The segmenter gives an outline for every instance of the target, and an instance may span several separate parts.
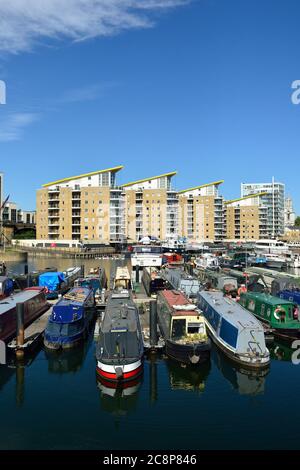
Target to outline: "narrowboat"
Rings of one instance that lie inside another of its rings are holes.
[[[192,365],[200,364],[208,360],[210,357],[211,344],[207,334],[203,315],[181,292],[174,290],[165,290],[159,292],[157,298],[157,309],[158,325],[166,346],[166,354],[171,358],[183,364]]]
[[[117,267],[113,284],[113,290],[123,290],[123,289],[127,290],[131,290],[132,288],[132,284],[131,279],[128,268],[126,267]]]
[[[270,357],[269,352],[266,346],[263,326],[257,319],[238,303],[224,296],[222,292],[212,291],[201,291],[198,295],[198,307],[202,310],[209,333],[212,339],[224,354],[234,361],[248,368],[260,368],[267,367],[270,362]]]
[[[145,288],[147,294],[150,296],[157,293],[160,290],[166,289],[168,284],[166,280],[161,276],[161,272],[156,269],[157,268],[151,267],[145,267],[143,270],[142,282]]]
[[[162,275],[165,280],[170,284],[171,288],[182,292],[189,298],[196,298],[197,294],[201,288],[201,284],[198,279],[192,276],[186,272],[182,268],[171,266],[166,266],[162,271]]]
[[[60,295],[64,295],[73,285],[76,279],[80,278],[81,271],[81,267],[72,267],[63,272],[47,272],[39,276],[39,286],[47,288],[47,299],[56,299]]]
[[[260,293],[249,292],[245,293],[242,293],[239,302],[245,308],[252,313],[263,323],[274,329],[274,335],[288,339],[295,339],[300,338],[300,332],[299,309],[297,305],[287,300],[281,299],[266,293]]]
[[[5,298],[9,296],[13,293],[14,289],[14,285],[13,280],[5,276],[0,276],[0,300]]]
[[[246,285],[248,290],[251,291],[262,292],[267,289],[267,286],[265,282],[263,277],[259,274],[243,272],[236,270],[225,268],[224,267],[221,271],[228,275],[233,277],[236,278],[238,286],[239,287],[242,285]]]
[[[237,279],[234,277],[224,272],[217,272],[213,270],[207,269],[200,269],[195,272],[195,275],[197,272],[198,277],[203,284],[205,284],[206,288],[209,289],[211,288],[214,289],[230,291],[237,290],[238,285],[237,284]]]
[[[37,287],[30,287],[32,288],[27,288],[21,292],[0,301],[0,340],[7,342],[14,338],[16,335],[16,303],[24,303],[24,326],[25,328],[31,324],[35,320],[48,310],[50,306],[46,300],[45,289]]]
[[[139,377],[143,371],[143,361],[144,347],[141,326],[137,307],[133,300],[131,292],[127,290],[111,291],[108,297],[107,303],[100,329],[96,350],[97,368],[97,373],[100,378],[109,381],[118,382],[123,385],[124,382],[131,381]]]
[[[296,275],[284,272],[285,273],[274,270],[271,270],[266,268],[252,267],[245,269],[246,274],[247,273],[256,274],[260,274],[263,278],[268,288],[271,289],[273,281],[285,280],[284,281],[290,280],[290,282],[300,287],[300,277]]]
[[[42,270],[34,271],[33,271],[27,274],[20,274],[12,276],[12,277],[14,284],[14,290],[16,291],[25,289],[27,287],[32,287],[39,286],[39,276],[45,273],[50,272],[54,272],[58,270],[54,267],[48,267]]]
[[[89,326],[93,318],[95,312],[94,310],[95,302],[93,290],[82,287],[76,287],[72,289],[54,305],[52,312],[47,324],[44,334],[44,344],[46,348],[55,350],[64,349],[69,349],[79,344],[87,334]]]

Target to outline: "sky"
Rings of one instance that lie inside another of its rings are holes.
[[[296,212],[300,213],[299,157],[300,153],[300,106],[292,102],[292,83],[300,78],[300,55],[299,0],[15,0],[11,2],[0,0],[0,79],[6,83],[6,105],[0,104],[0,171],[5,172],[5,192],[25,210],[35,209],[35,192],[42,184],[61,178],[124,164],[117,180],[119,184],[175,170],[179,173],[173,180],[175,189],[183,189],[223,179],[220,191],[226,199],[240,197],[240,182],[269,182],[273,178],[286,184],[286,193],[293,197]]]

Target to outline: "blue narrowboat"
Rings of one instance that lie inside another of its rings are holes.
[[[264,330],[262,324],[248,311],[236,302],[224,296],[222,292],[212,291],[200,291],[198,294],[198,307],[202,310],[207,328],[212,339],[219,348],[232,360],[248,368],[254,368],[256,369],[268,366],[270,362],[270,355],[265,343]]]
[[[46,288],[47,292],[46,296],[48,300],[53,299],[57,299],[59,295],[64,295],[73,285],[76,279],[80,278],[81,268],[79,267],[72,267],[63,272],[53,272],[49,271],[44,273],[39,276],[39,286]]]
[[[44,344],[46,348],[55,350],[62,349],[68,349],[77,345],[86,335],[88,331],[89,325],[94,316],[95,310],[94,311],[95,302],[93,290],[87,288],[75,287],[68,292],[54,307],[46,328],[44,335]]]
[[[285,289],[281,291],[276,295],[282,299],[292,302],[295,304],[300,305],[300,290],[298,289],[294,290],[290,289]]]
[[[14,291],[14,285],[13,280],[5,276],[0,276],[0,299],[2,299],[10,296]]]

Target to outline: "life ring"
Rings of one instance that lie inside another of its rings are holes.
[[[278,312],[282,312],[283,311],[279,308],[276,308],[274,312],[274,316],[276,320],[281,320],[281,318],[278,314]]]

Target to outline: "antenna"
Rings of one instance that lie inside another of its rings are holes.
[[[8,238],[5,236],[3,228],[4,223],[3,218],[3,212],[7,203],[9,199],[10,195],[8,195],[2,204],[0,208],[0,247],[2,244],[2,240],[3,238],[4,251],[5,249],[5,238],[8,242]]]

